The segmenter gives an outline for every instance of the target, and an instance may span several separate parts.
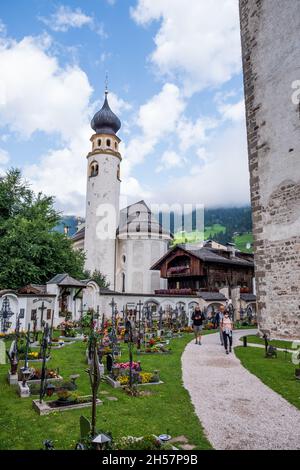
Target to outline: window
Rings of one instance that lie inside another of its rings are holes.
[[[20,309],[19,317],[20,319],[24,319],[25,317],[25,309],[23,308]]]
[[[120,180],[120,165],[118,165],[117,172],[117,179]]]
[[[126,256],[124,255],[123,254],[122,259],[122,260],[125,265],[126,261]]]
[[[111,140],[109,139],[107,139],[106,142],[107,147],[110,147],[111,145]]]
[[[117,142],[115,142],[115,148],[117,151]]]
[[[126,292],[125,291],[125,273],[122,273],[122,293]]]
[[[37,318],[37,311],[38,310],[34,309],[32,310],[31,311],[31,321],[35,321]]]
[[[98,175],[99,167],[97,162],[92,162],[90,166],[90,177],[94,177]]]
[[[98,139],[98,147],[102,146],[101,145],[101,139]]]
[[[47,320],[51,320],[51,316],[52,310],[51,309],[47,309]]]

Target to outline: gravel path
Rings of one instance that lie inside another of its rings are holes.
[[[300,449],[300,411],[264,384],[244,368],[234,354],[226,355],[224,348],[220,345],[218,333],[202,337],[202,346],[194,344],[194,341],[188,344],[182,356],[183,381],[185,387],[189,392],[196,412],[205,430],[207,437],[215,449],[221,450],[238,449],[245,450]],[[254,330],[241,330],[234,332],[233,345],[241,345],[238,339],[246,334],[256,334]]]

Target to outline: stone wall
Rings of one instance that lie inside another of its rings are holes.
[[[250,178],[256,273],[258,318],[260,329],[269,331],[272,337],[300,338],[300,182],[300,105],[292,100],[294,82],[300,79],[300,2],[295,0],[240,0],[240,14],[247,124]]]

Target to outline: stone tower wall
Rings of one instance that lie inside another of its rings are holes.
[[[300,80],[300,0],[240,0],[240,14],[247,125],[251,196],[253,212],[253,222],[256,274],[258,316],[260,329],[269,331],[272,337],[300,338],[300,149],[300,105],[295,99],[295,82]]]

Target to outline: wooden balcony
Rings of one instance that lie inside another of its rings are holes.
[[[191,288],[183,288],[181,289],[165,289],[155,290],[155,294],[157,295],[178,296],[183,295],[181,296],[196,295],[198,291]]]
[[[170,277],[176,276],[189,275],[191,274],[191,270],[189,266],[174,266],[176,267],[172,267],[167,270],[167,276]]]

